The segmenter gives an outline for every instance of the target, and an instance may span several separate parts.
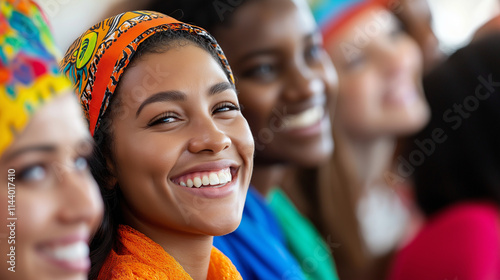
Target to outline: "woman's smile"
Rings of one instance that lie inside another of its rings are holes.
[[[238,175],[240,170],[241,165],[234,161],[230,160],[218,160],[220,161],[209,162],[200,164],[193,167],[189,168],[180,175],[173,176],[169,181],[182,188],[190,194],[207,198],[220,198],[232,194],[240,184]]]

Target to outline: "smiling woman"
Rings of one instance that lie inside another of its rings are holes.
[[[240,221],[251,175],[254,144],[248,125],[240,112],[232,74],[222,51],[212,37],[202,29],[182,23],[158,13],[142,11],[119,14],[96,25],[76,40],[67,52],[63,65],[64,72],[74,80],[92,133],[98,145],[90,167],[98,182],[106,204],[105,219],[91,244],[93,265],[90,279],[241,279],[240,275],[228,259],[212,246],[213,236],[226,234],[236,229]],[[86,39],[92,36],[97,38],[92,45]]]

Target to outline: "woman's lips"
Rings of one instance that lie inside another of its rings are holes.
[[[325,110],[323,106],[317,105],[301,112],[297,114],[290,114],[283,117],[283,125],[285,130],[292,130],[303,129],[309,127],[318,123],[323,118],[325,114]]]
[[[325,131],[330,125],[328,121],[329,120],[326,108],[325,109],[326,104],[322,104],[320,105],[316,105],[298,113],[292,114],[288,114],[282,118],[283,133],[285,133],[288,137],[301,138],[306,138],[319,135]]]
[[[202,188],[211,187],[213,188],[220,187],[232,181],[239,169],[239,165],[235,161],[229,160],[219,160],[212,162],[202,163],[187,169],[179,175],[173,176],[170,180],[177,185],[189,188]]]
[[[240,186],[238,185],[239,179],[238,173],[240,168],[227,167],[221,170],[216,171],[198,172],[188,174],[178,177],[171,181],[187,192],[193,195],[211,199],[216,199],[225,197],[235,192]],[[214,177],[217,172],[226,173],[223,175],[225,182],[219,180],[219,184],[215,184],[216,182]],[[210,177],[205,174],[212,174],[214,184],[210,184]],[[186,184],[182,183],[182,179],[186,179]],[[192,182],[193,186],[189,187],[190,183]],[[195,185],[201,185],[198,187]]]
[[[41,243],[37,248],[38,253],[46,260],[56,266],[63,270],[75,273],[84,273],[88,271],[90,267],[89,251],[89,247],[87,242],[88,238],[88,234],[81,234],[63,238],[59,240]]]

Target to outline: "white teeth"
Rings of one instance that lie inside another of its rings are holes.
[[[202,183],[201,179],[199,177],[195,177],[193,180],[193,183],[196,188],[197,188],[201,187]]]
[[[218,175],[217,173],[219,180],[220,184],[224,184],[228,182],[228,180],[227,179],[224,171],[220,171],[219,173],[218,171]]]
[[[324,115],[324,110],[322,106],[316,106],[309,109],[299,114],[295,115],[289,115],[284,118],[284,124],[287,129],[298,129],[310,126],[316,123],[321,120]]]
[[[72,261],[81,259],[89,256],[89,248],[86,242],[80,241],[66,246],[62,246],[45,250],[49,255],[55,259],[63,261]]]
[[[212,186],[223,185],[233,180],[232,179],[230,168],[226,168],[217,172],[211,172],[207,174],[202,176],[198,176],[191,179],[187,179],[186,181],[179,181],[179,185],[190,188],[193,187],[199,188],[202,186]]]
[[[220,181],[216,173],[210,173],[209,176],[210,185],[216,185],[220,184],[219,181]]]
[[[209,180],[208,176],[203,176],[202,179],[202,184],[204,185],[208,185],[210,184],[210,180]]]

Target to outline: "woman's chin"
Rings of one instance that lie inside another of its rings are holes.
[[[216,225],[210,225],[210,228],[207,229],[207,234],[209,235],[216,236],[220,236],[228,234],[234,232],[238,227],[241,221],[241,218],[240,220],[229,223],[222,224]]]
[[[224,214],[210,215],[207,210],[201,218],[195,222],[199,223],[196,227],[200,233],[207,235],[215,236],[219,236],[229,234],[237,229],[241,221],[242,217],[241,213],[236,213],[234,208],[230,210],[224,211]],[[215,217],[217,218],[210,218]]]

